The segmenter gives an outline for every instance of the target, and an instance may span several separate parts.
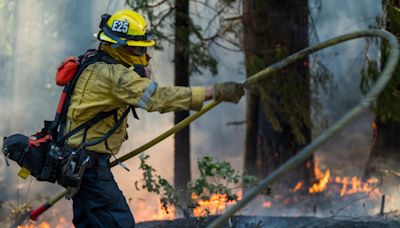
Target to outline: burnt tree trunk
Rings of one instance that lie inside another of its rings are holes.
[[[308,0],[289,0],[285,1],[275,0],[244,0],[244,45],[247,76],[249,76],[276,62],[292,53],[308,46]],[[276,130],[266,116],[264,109],[266,106],[266,99],[261,97],[257,91],[249,94],[247,102],[247,123],[245,151],[245,172],[257,176],[265,176],[289,159],[303,147],[311,141],[311,130],[305,123],[301,123],[301,133],[304,137],[303,143],[297,141],[291,125],[287,123],[281,112],[274,110],[273,112],[281,127],[281,131]],[[267,95],[268,99],[276,99],[291,104],[291,109],[298,111],[302,110],[309,119],[310,113],[310,96],[308,67],[305,60],[291,65],[277,75],[273,75],[271,80],[264,82],[273,84],[273,90],[269,91]],[[312,157],[301,167],[296,172],[291,174],[291,178],[285,180],[286,187],[291,188],[299,181],[303,181],[307,187],[313,179],[313,163]],[[279,93],[289,87],[295,90],[301,88],[301,95],[289,91],[284,97]],[[297,118],[294,113],[292,118]]]
[[[382,121],[379,116],[376,116],[374,124],[374,128],[373,141],[370,156],[368,162],[366,173],[366,177],[378,173],[387,173],[391,171],[399,172],[398,165],[400,161],[400,141],[398,138],[400,126],[400,123],[395,121]]]
[[[189,0],[176,0],[175,3],[176,8],[175,11],[175,34],[176,38],[175,43],[175,52],[174,56],[175,64],[175,86],[189,86],[189,28],[188,30],[189,22]],[[178,197],[181,204],[184,204],[186,193],[185,191],[187,182],[189,182],[191,178],[190,155],[190,130],[188,126],[175,134],[175,149],[174,172],[174,184],[178,191]],[[176,124],[189,116],[189,111],[183,111],[179,112],[175,112],[174,123]]]
[[[400,134],[400,123],[399,119],[400,113],[400,109],[396,103],[400,102],[398,97],[390,93],[388,97],[388,91],[394,88],[397,93],[400,91],[399,77],[400,67],[398,66],[389,84],[378,98],[376,115],[374,123],[373,136],[371,150],[364,174],[364,179],[368,178],[372,176],[378,176],[384,187],[386,184],[393,185],[394,180],[400,184],[400,178],[399,174],[400,170],[399,166],[400,160],[400,141],[398,137]],[[393,33],[400,39],[400,30],[396,24],[397,16],[389,12],[395,8],[400,9],[400,0],[388,0],[383,2],[387,12],[386,23],[386,30]],[[390,116],[386,113],[378,113],[382,110],[387,110],[386,108],[381,106],[388,105],[389,98],[392,103],[390,111],[392,112]],[[383,45],[382,52],[383,50],[382,61],[384,62],[387,55],[385,47]]]

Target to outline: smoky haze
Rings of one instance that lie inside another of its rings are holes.
[[[379,57],[379,50],[376,45],[369,40],[362,38],[343,43],[323,50],[316,55],[333,75],[333,85],[329,94],[321,94],[319,98],[324,108],[329,125],[333,123],[358,103],[362,96],[359,88],[362,68],[365,66],[366,57],[377,60]],[[370,28],[374,28],[378,27],[378,18],[383,15],[381,4],[377,4],[377,0],[368,0],[360,2],[356,1],[339,0],[335,1],[323,0],[312,0],[310,3],[310,9],[314,24],[315,31],[311,31],[311,43],[316,43],[343,34]],[[356,175],[361,176],[367,159],[369,154],[372,135],[372,127],[373,115],[370,111],[366,111],[363,115],[352,123],[348,128],[344,130],[333,140],[323,147],[318,155],[321,155],[328,165],[343,175]],[[321,123],[315,122],[317,128],[323,127]]]
[[[54,117],[56,105],[61,88],[57,87],[54,82],[55,69],[62,60],[70,55],[79,55],[87,49],[97,47],[92,34],[97,28],[100,15],[106,12],[110,13],[122,7],[121,1],[112,3],[101,1],[52,1],[48,0],[40,1],[30,1],[26,0],[18,1],[7,0],[0,3],[0,17],[2,21],[0,27],[3,31],[0,35],[0,64],[2,71],[0,82],[0,137],[16,133],[22,133],[28,135],[34,133],[43,127],[43,120],[50,120]],[[18,204],[37,198],[37,193],[48,197],[62,189],[55,185],[34,181],[30,178],[26,180],[19,179],[16,175],[19,168],[12,162],[11,167],[7,167],[3,162],[0,166],[0,182],[1,200],[6,201],[11,200]],[[64,206],[60,203],[58,211]],[[35,207],[40,202],[34,202]]]
[[[101,14],[123,8],[124,1],[88,0],[53,1],[49,0],[35,1],[22,0],[18,1],[6,0],[0,3],[0,30],[0,65],[2,72],[0,79],[0,137],[19,132],[25,134],[30,134],[40,129],[44,119],[52,119],[60,91],[54,82],[54,73],[57,66],[68,55],[78,55],[90,48],[96,48],[98,44],[92,34],[98,30],[98,25]],[[238,169],[242,170],[245,125],[225,126],[228,122],[245,120],[245,98],[238,105],[222,104],[191,124],[192,169],[193,177],[197,176],[196,167],[196,158],[212,154],[219,160],[225,160],[232,163]],[[321,95],[321,100],[330,123],[334,121],[355,105],[361,97],[358,87],[362,59],[356,60],[367,42],[361,39],[331,48],[318,54],[324,63],[334,76],[335,87],[331,95]],[[376,0],[355,1],[349,0],[310,0],[310,6],[315,25],[315,31],[309,31],[314,35],[311,40],[312,44],[346,33],[376,25],[375,18],[381,14],[381,7]],[[355,167],[350,163],[339,163],[335,156],[346,161],[353,152],[366,158],[368,154],[371,135],[370,126],[373,116],[367,112],[360,120],[345,131],[350,133],[336,137],[335,142],[329,144],[318,152],[324,164],[344,174],[359,175],[365,161],[359,161]],[[16,175],[18,169],[14,163],[9,168],[2,163],[0,167],[0,182],[1,200],[21,201],[34,198],[38,193],[49,196],[62,190],[59,186],[35,181],[18,179]],[[138,109],[139,121],[129,118],[129,139],[123,146],[119,155],[126,153],[143,144],[173,126],[173,114],[147,113]],[[216,48],[215,53],[219,58],[219,74],[215,77],[204,75],[194,75],[191,79],[191,85],[211,85],[217,82],[228,81],[244,81],[243,53],[233,53]],[[137,170],[140,161],[135,158],[124,163],[132,170],[128,172],[120,167],[113,169],[114,176],[129,202],[134,215],[140,214],[135,205],[142,203],[158,205],[157,199],[135,189],[134,183],[141,175]],[[173,174],[173,136],[145,152],[151,156],[149,163],[161,174],[172,182]],[[173,48],[169,46],[162,52],[151,50],[151,66],[154,78],[160,85],[173,85]],[[71,216],[71,202],[63,200],[55,209],[69,219]],[[371,54],[377,56],[377,50],[372,49]],[[52,213],[45,215],[51,217]]]
[[[112,13],[122,8],[124,1],[27,1],[14,1],[8,0],[0,4],[0,17],[4,23],[0,23],[0,28],[5,32],[0,34],[0,65],[3,71],[0,81],[0,137],[6,136],[17,132],[28,135],[40,130],[45,119],[52,120],[61,89],[54,84],[55,69],[62,60],[71,55],[77,56],[90,48],[96,48],[98,43],[92,34],[97,31],[100,17],[103,13]],[[235,128],[224,127],[226,122],[244,119],[244,98],[239,106],[223,104],[199,120],[192,127],[192,148],[193,166],[195,166],[197,157],[212,154],[219,158],[233,162],[239,167],[242,151],[243,133]],[[0,199],[6,201],[12,201],[16,204],[36,199],[38,194],[50,196],[62,190],[58,185],[34,181],[31,177],[26,180],[19,179],[16,175],[19,168],[12,162],[11,167],[0,164],[0,189],[3,193]],[[129,118],[129,140],[123,145],[119,156],[145,143],[169,128],[173,126],[173,114],[147,113],[138,109],[139,121]],[[135,191],[134,183],[142,174],[136,171],[140,162],[135,158],[125,163],[132,171],[128,172],[118,166],[113,171],[117,182],[129,201],[132,210],[135,215],[141,214],[134,206],[146,199],[146,204],[158,205],[158,200],[147,193]],[[241,62],[243,56],[224,53],[226,57],[221,62],[218,77],[193,76],[192,85],[211,85],[218,81],[242,81],[244,77]],[[155,81],[162,85],[173,85],[173,49],[169,45],[162,53],[150,49],[152,74]],[[151,156],[150,163],[171,182],[173,177],[173,136],[145,152]],[[46,212],[44,219],[53,219],[54,214],[62,213],[67,219],[71,218],[71,202],[62,200],[52,212]],[[42,202],[33,202],[34,206]]]

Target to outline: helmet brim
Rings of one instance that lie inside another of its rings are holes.
[[[146,41],[140,41],[128,40],[127,43],[128,46],[133,46],[148,47],[156,45],[154,40]],[[102,41],[110,42],[111,43],[116,43],[118,42],[112,39],[106,35],[105,36],[104,32],[100,32],[100,35],[97,33],[92,34],[97,38]],[[126,39],[122,38],[120,39],[124,40]]]

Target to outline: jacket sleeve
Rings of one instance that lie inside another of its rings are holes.
[[[150,112],[157,111],[162,113],[165,112],[185,110],[199,110],[202,108],[205,98],[205,91],[204,87],[187,87],[169,86],[163,87],[159,86],[154,82],[146,78],[142,78],[134,72],[122,66],[117,65],[113,65],[114,69],[111,71],[113,72],[111,82],[112,83],[111,90],[112,95],[120,102],[144,109]]]

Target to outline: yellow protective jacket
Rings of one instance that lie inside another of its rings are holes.
[[[82,73],[79,78],[73,91],[70,104],[67,115],[67,122],[64,134],[66,134],[81,124],[94,117],[97,113],[110,111],[119,107],[119,118],[129,105],[144,109],[150,112],[157,111],[161,113],[170,111],[191,110],[200,110],[205,99],[205,91],[204,87],[160,87],[154,82],[146,78],[143,78],[133,71],[133,68],[128,68],[121,64],[108,64],[104,62],[97,62],[88,66]],[[117,154],[122,144],[127,139],[127,119],[121,125],[106,141],[94,146],[88,147],[85,149],[101,153],[110,153]],[[97,139],[107,133],[114,124],[115,120],[113,115],[99,122],[93,126],[88,130],[87,137],[88,142]],[[83,130],[67,139],[66,144],[74,148],[79,147],[82,142]],[[111,151],[107,150],[106,142],[108,147]]]

